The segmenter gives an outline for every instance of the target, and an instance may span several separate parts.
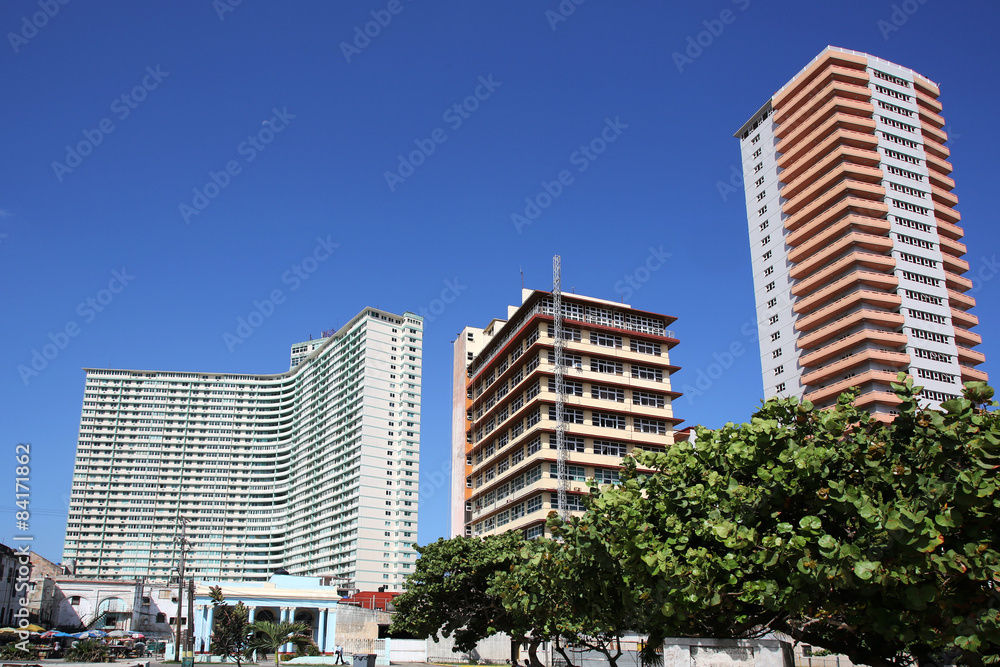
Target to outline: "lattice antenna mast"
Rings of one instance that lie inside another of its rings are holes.
[[[568,480],[567,476],[564,410],[565,405],[564,376],[565,371],[561,279],[561,256],[555,255],[553,259],[553,303],[555,366],[556,408],[557,474],[558,478],[557,497],[560,516],[564,521],[568,521],[569,515],[567,501]]]

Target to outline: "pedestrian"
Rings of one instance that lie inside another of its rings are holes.
[[[343,655],[343,650],[344,652],[343,646],[338,644],[335,648],[336,659],[334,664],[346,664]]]

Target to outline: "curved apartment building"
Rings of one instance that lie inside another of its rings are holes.
[[[417,535],[422,337],[422,319],[410,312],[400,316],[368,307],[338,331],[292,346],[291,371],[273,375],[88,369],[63,558],[75,563],[77,576],[166,579],[177,566],[180,519],[187,519],[186,536],[193,546],[187,557],[186,571],[201,580],[265,580],[280,567],[295,575],[330,576],[346,588],[399,590],[416,557],[411,547]]]
[[[912,70],[863,53],[828,47],[779,91],[735,134],[741,145],[765,397],[796,394],[820,406],[831,406],[843,389],[860,387],[858,404],[889,420],[898,402],[889,385],[901,370],[911,374],[932,406],[960,394],[962,382],[987,378],[977,367],[985,356],[973,349],[982,339],[971,330],[979,321],[969,311],[976,303],[966,292],[971,288],[957,205],[938,86]]]

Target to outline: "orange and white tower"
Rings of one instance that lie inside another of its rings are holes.
[[[860,387],[858,404],[890,420],[898,403],[889,386],[900,370],[910,374],[933,406],[960,393],[962,382],[986,379],[986,373],[975,368],[985,357],[973,349],[982,339],[970,330],[979,322],[969,311],[976,301],[966,294],[973,284],[962,275],[969,269],[958,211],[937,85],[914,71],[867,54],[829,46],[752,116],[736,134],[741,146],[765,397],[799,395],[819,406],[829,406],[848,387]]]

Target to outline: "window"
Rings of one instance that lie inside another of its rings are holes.
[[[585,469],[583,466],[573,465],[566,465],[566,479],[574,481],[586,481],[585,473]],[[558,469],[557,464],[553,463],[550,466],[550,478],[558,478]]]
[[[543,525],[537,525],[528,528],[524,533],[525,539],[530,540],[536,539],[542,537],[544,532],[544,528]],[[541,502],[539,498],[539,510]]]
[[[563,411],[563,419],[565,423],[584,424],[584,413],[582,409],[571,408],[565,407]],[[550,406],[548,415],[550,420],[556,420],[557,416],[555,406]]]
[[[563,393],[567,395],[576,396],[583,396],[583,383],[564,380],[563,385]],[[548,391],[555,393],[556,391],[556,383],[554,378],[548,378]]]
[[[599,484],[615,484],[620,482],[620,476],[618,470],[604,469],[597,468],[595,471],[594,479]]]
[[[78,606],[80,604],[81,600],[81,596],[71,596],[70,600],[70,604],[74,606]]]
[[[766,261],[770,259],[772,255],[772,250],[768,250],[763,254],[762,258],[765,262]]]
[[[633,378],[650,380],[662,382],[663,378],[662,369],[631,364],[631,375]]]
[[[632,339],[630,342],[630,348],[632,352],[647,354],[658,356],[661,356],[661,347],[659,343],[642,341],[640,340]]]
[[[755,181],[755,187],[762,185],[766,177],[762,176]]]
[[[769,221],[766,220],[759,225],[759,229],[760,231],[764,231],[769,225]]]
[[[769,266],[765,269],[764,274],[766,276],[770,276],[773,272],[773,266]]]
[[[527,500],[526,505],[526,512],[531,513],[540,510],[542,506],[542,499],[541,495],[537,495]]]
[[[772,325],[778,322],[779,318],[779,314],[776,314],[769,317],[769,324]]]
[[[756,144],[760,139],[760,135],[758,132],[751,140],[751,144]]]
[[[666,426],[664,421],[652,419],[635,417],[633,420],[633,425],[635,430],[643,433],[664,434],[666,433]]]
[[[618,402],[624,402],[625,398],[623,388],[608,387],[597,385],[592,385],[592,398],[604,400],[610,400]]]
[[[607,428],[626,429],[626,420],[624,416],[618,414],[594,412],[592,416],[592,425]]]
[[[759,148],[754,151],[752,158],[756,158],[760,156],[763,148]]]
[[[531,441],[527,443],[527,455],[529,456],[540,451],[541,447],[541,439],[539,435],[536,435]]]
[[[781,356],[782,352],[781,348],[775,349],[777,350],[772,351],[772,358],[777,358]]]
[[[603,440],[594,440],[594,453],[599,455],[623,457],[627,455],[627,446],[625,443]]]
[[[665,400],[663,395],[634,390],[632,392],[632,401],[634,405],[657,407],[663,408],[665,404]]]
[[[758,211],[758,216],[760,216],[764,215],[767,211],[767,205],[762,206]]]
[[[775,332],[771,334],[771,340],[772,342],[776,341],[781,338],[780,337],[780,330],[779,332]]]
[[[766,291],[769,292],[774,290],[775,288],[775,283],[776,282],[772,281],[765,286]],[[771,307],[770,304],[769,307]]]
[[[591,331],[590,334],[590,340],[591,344],[607,347],[618,348],[618,349],[622,348],[622,337],[617,335],[609,334],[603,332]]]
[[[776,306],[777,302],[777,298],[772,298],[767,302],[767,306],[768,308],[772,308]]]
[[[597,358],[591,358],[591,371],[596,372],[619,375],[623,375],[623,364],[620,362]]]
[[[774,373],[775,376],[780,375],[783,371],[783,365],[780,365],[776,367],[775,366]]]
[[[585,451],[585,441],[583,437],[566,435],[564,438],[566,451],[584,453]],[[549,449],[557,449],[558,445],[556,435],[549,435]]]
[[[786,388],[786,386],[784,382],[780,383],[776,386],[776,392],[784,392]]]
[[[766,235],[761,241],[761,245],[767,245],[770,241],[770,235]]]

